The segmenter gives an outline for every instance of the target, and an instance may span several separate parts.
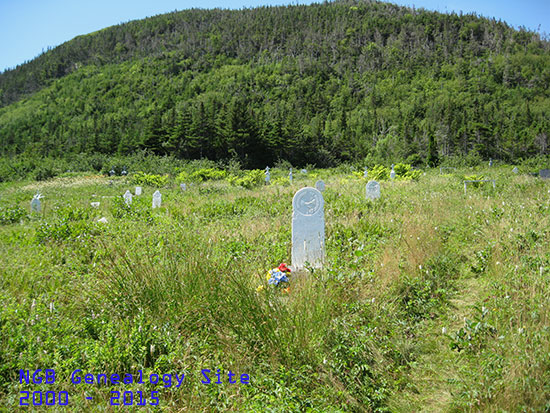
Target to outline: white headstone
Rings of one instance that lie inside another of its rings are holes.
[[[182,191],[186,191],[187,189],[187,185],[185,183],[181,183],[180,186],[180,187]]]
[[[116,173],[114,169],[111,169],[109,173],[111,175],[109,176],[114,176]]]
[[[97,220],[99,221],[96,222],[101,223],[105,224],[108,223],[107,219],[104,217],[101,218]]]
[[[91,202],[90,206],[91,205],[94,208],[98,208],[100,206],[100,202]]]
[[[269,167],[266,168],[265,177],[265,183],[268,184],[270,183],[270,176]]]
[[[40,199],[42,196],[38,193],[33,196],[33,198],[30,203],[31,209],[31,214],[32,212],[36,213],[40,213],[41,211],[41,203]]]
[[[142,193],[142,188],[140,187],[135,187],[135,194],[136,196],[140,196]]]
[[[290,168],[289,175],[289,181],[291,185],[293,183],[293,179],[292,168]]]
[[[306,169],[302,169],[301,172],[303,174],[307,174],[307,170]]]
[[[318,180],[315,185],[315,187],[318,191],[323,192],[325,191],[325,184],[322,180]]]
[[[157,189],[153,195],[152,208],[160,208],[161,204],[161,200],[162,198],[161,194]]]
[[[396,174],[394,170],[394,166],[392,163],[392,168],[390,173],[390,177],[392,180],[395,179]]]
[[[517,174],[518,172],[518,168],[516,167],[514,167],[512,171],[513,173]]]
[[[127,190],[124,195],[124,200],[127,206],[130,206],[132,203],[132,195],[129,190]]]
[[[489,162],[489,167],[492,167],[493,163],[493,161],[491,158]]]
[[[366,166],[364,169],[364,178],[367,178],[368,176],[368,169]]]
[[[366,185],[366,198],[372,200],[380,198],[380,184],[376,181],[372,180],[374,181],[369,181]]]
[[[295,269],[304,268],[306,263],[315,268],[321,267],[324,261],[325,247],[324,201],[321,192],[311,187],[301,188],[294,196],[293,201],[292,234],[292,265]]]

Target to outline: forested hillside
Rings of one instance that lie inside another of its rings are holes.
[[[343,161],[391,161],[425,162],[430,151],[438,157],[461,156],[510,160],[547,153],[550,128],[550,43],[533,32],[515,30],[501,22],[470,15],[443,14],[396,6],[388,3],[346,1],[303,6],[269,7],[240,10],[187,10],[135,21],[76,38],[15,69],[0,74],[0,155],[26,154],[61,157],[69,153],[127,154],[139,149],[183,158],[238,159],[245,167],[258,167],[284,159],[296,165],[330,166]]]

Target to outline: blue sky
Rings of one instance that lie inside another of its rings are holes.
[[[195,7],[206,8],[230,8],[237,9],[262,5],[297,4],[308,4],[313,1],[294,0],[146,0],[0,0],[0,71],[14,67],[26,61],[31,60],[49,47],[54,47],[79,35],[89,33],[106,27],[133,20],[177,10],[181,10]],[[473,12],[488,17],[495,17],[506,22],[515,27],[523,26],[536,31],[540,28],[540,32],[550,34],[550,0],[415,0],[403,1],[397,0],[393,3],[444,12],[453,11],[467,13]]]

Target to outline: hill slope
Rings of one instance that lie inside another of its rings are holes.
[[[283,158],[297,164],[331,165],[340,161],[402,159],[417,163],[427,155],[430,139],[437,146],[439,156],[464,155],[510,159],[547,152],[547,141],[550,130],[550,45],[533,33],[513,30],[504,23],[472,16],[447,15],[374,2],[337,2],[306,6],[270,7],[242,10],[188,10],[127,23],[72,40],[0,76],[0,151],[4,155],[23,152],[56,156],[71,151],[127,154],[138,148],[146,148],[157,154],[172,154],[182,158],[238,159],[248,167],[261,166]]]

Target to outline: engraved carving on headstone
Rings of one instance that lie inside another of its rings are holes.
[[[320,191],[310,187],[305,187],[296,192],[293,199],[292,236],[292,264],[295,269],[304,268],[306,263],[315,268],[321,267],[323,263],[325,254],[325,244],[324,200]]]
[[[132,195],[130,191],[128,190],[127,190],[124,195],[124,200],[127,206],[130,206],[132,203]]]
[[[135,187],[135,194],[136,196],[140,196],[142,193],[142,188],[140,187]]]
[[[161,206],[161,202],[162,198],[161,194],[157,189],[153,195],[152,208],[160,208]]]
[[[377,181],[371,180],[373,181],[369,181],[366,185],[366,198],[372,200],[380,198],[380,185]]]
[[[318,191],[323,192],[325,191],[325,185],[324,181],[320,180],[319,180],[315,183],[315,187]]]

